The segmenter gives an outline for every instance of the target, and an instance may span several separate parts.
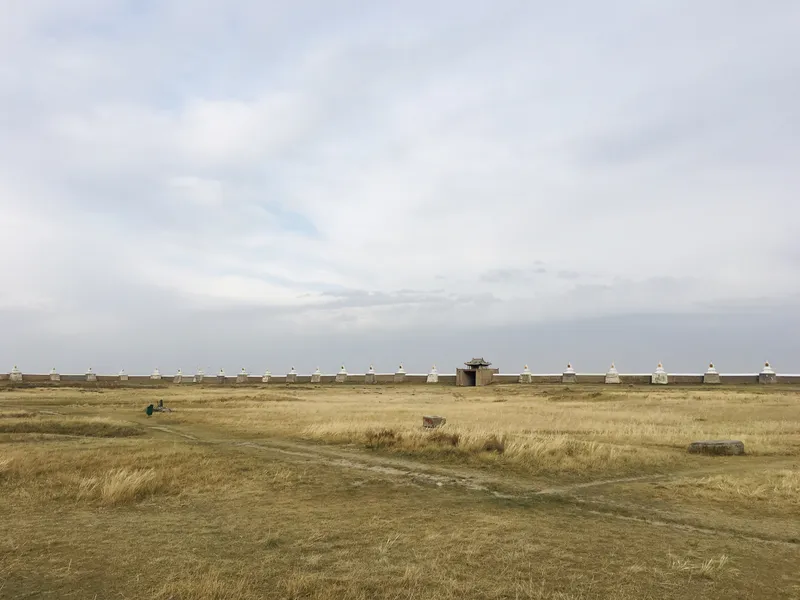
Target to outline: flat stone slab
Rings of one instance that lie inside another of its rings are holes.
[[[423,428],[436,428],[441,426],[446,423],[446,418],[439,416],[423,416]]]
[[[706,441],[697,441],[690,444],[688,448],[688,453],[693,453],[715,455],[741,455],[745,454],[743,442],[734,440],[708,440]]]

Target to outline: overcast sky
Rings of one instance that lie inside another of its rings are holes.
[[[725,372],[755,371],[768,358],[780,373],[800,371],[800,3],[792,0],[544,2],[478,1],[36,0],[2,0],[0,14],[0,369],[117,372],[215,369],[283,372],[338,369],[392,371],[401,360],[409,371],[448,370],[480,354],[505,371],[559,372],[571,360],[579,371],[603,372],[613,359],[622,372],[651,372],[661,359],[670,372],[700,372],[711,359]]]

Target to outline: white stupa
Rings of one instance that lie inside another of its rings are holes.
[[[562,383],[577,383],[577,376],[575,371],[570,362],[562,374]]]
[[[377,376],[373,365],[370,365],[369,369],[365,376],[365,384],[373,384],[377,383]]]
[[[777,382],[777,375],[775,371],[771,366],[769,362],[767,361],[759,374],[759,383],[770,384]]]
[[[398,368],[395,372],[393,379],[394,383],[402,383],[405,381],[406,373],[402,363],[401,363]]]
[[[271,373],[269,369],[267,369],[262,377],[262,383],[267,383],[270,381],[271,377]]]
[[[10,373],[9,377],[10,381],[17,382],[21,382],[23,379],[22,373],[16,365],[14,365]]]
[[[432,368],[427,377],[426,383],[438,383],[438,371],[435,364],[432,367]]]
[[[56,370],[54,366],[51,371],[49,376],[50,380],[55,382],[60,381],[60,376],[58,372]]]
[[[605,384],[617,384],[621,383],[619,375],[614,363],[612,361],[612,364],[605,376]]]
[[[203,383],[204,377],[204,371],[202,368],[198,368],[195,375],[194,374],[193,381],[195,383]]]
[[[703,379],[703,383],[712,384],[720,384],[720,376],[718,372],[713,363],[710,363],[704,375]]]
[[[348,375],[346,369],[344,365],[342,365],[340,370],[336,376],[335,381],[338,383],[342,383],[346,381]]]
[[[375,370],[373,365],[370,365],[368,372],[368,374],[375,374]]]
[[[295,368],[293,367],[291,367],[290,372],[287,374],[292,375],[297,375],[297,372]]]
[[[651,384],[663,385],[667,385],[668,381],[668,376],[661,362],[659,362],[656,371],[652,374],[651,379]]]
[[[162,379],[162,377],[158,368],[156,368],[151,375],[151,379],[154,380],[158,380]]]
[[[402,363],[401,363],[398,368],[396,372],[396,374],[400,374],[405,375],[406,371],[405,371]]]
[[[183,376],[182,374],[182,370],[179,368],[177,372],[173,378],[173,383],[178,384],[182,383]]]
[[[127,373],[126,373],[124,369],[121,369],[118,376],[120,381],[128,381],[129,378]]]
[[[575,375],[576,373],[574,369],[571,364],[569,362],[563,374]],[[613,369],[613,364],[612,367]]]
[[[287,374],[286,378],[286,382],[289,383],[296,383],[297,379],[297,372],[293,366],[292,366],[289,373]]]
[[[93,371],[91,367],[90,366],[87,370],[86,375],[86,380],[92,382],[97,381],[97,377],[95,373]]]
[[[237,377],[237,383],[246,383],[248,379],[249,375],[246,369],[243,367]]]
[[[315,371],[312,373],[311,378],[311,383],[321,383],[321,378],[322,374],[320,369],[318,366]]]
[[[527,364],[524,367],[522,372],[519,377],[519,383],[523,383],[527,384],[532,383],[532,374]]]

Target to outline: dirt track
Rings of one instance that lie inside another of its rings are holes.
[[[243,440],[229,437],[221,438],[202,428],[190,425],[162,426],[143,422],[154,435],[183,439],[188,443],[223,445],[243,451],[261,452],[282,461],[323,465],[338,469],[358,470],[394,482],[408,485],[463,488],[466,492],[487,494],[496,499],[523,504],[556,500],[574,509],[600,517],[649,523],[656,527],[669,527],[709,535],[731,535],[759,542],[799,546],[798,533],[789,527],[778,533],[769,530],[759,531],[749,527],[726,526],[713,528],[704,526],[696,511],[667,510],[637,502],[626,494],[625,484],[655,484],[689,476],[708,476],[764,468],[787,468],[797,463],[796,459],[784,457],[755,457],[749,456],[724,459],[713,465],[661,474],[598,480],[560,485],[542,478],[524,478],[514,475],[493,473],[468,467],[433,464],[419,460],[393,456],[348,446],[331,446],[286,439]]]

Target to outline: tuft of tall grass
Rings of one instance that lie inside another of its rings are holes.
[[[481,429],[456,428],[449,425],[433,431],[393,427],[377,428],[363,427],[355,423],[334,422],[305,427],[303,437],[325,442],[353,444],[376,450],[424,455],[428,459],[444,458],[461,456],[466,459],[484,457],[488,460],[501,457],[504,464],[532,473],[570,473],[577,474],[607,472],[625,473],[646,468],[657,470],[665,464],[678,459],[676,453],[667,449],[636,446],[578,439],[567,433],[540,434],[535,431],[527,434]]]
[[[383,428],[381,429],[369,429],[364,432],[364,445],[369,448],[376,449],[393,447],[401,441],[402,441],[402,436],[392,429]]]
[[[707,578],[713,578],[724,569],[729,562],[729,557],[723,553],[720,557],[715,559],[695,560],[680,558],[670,553],[668,557],[670,571],[684,572],[693,575],[698,575]]]
[[[762,505],[776,504],[800,506],[800,469],[763,470],[755,473],[714,475],[705,477],[684,477],[664,484],[666,487],[694,497],[741,502],[757,502]]]
[[[217,571],[213,570],[209,572],[180,573],[169,576],[168,580],[160,589],[154,590],[151,596],[154,600],[253,600],[264,597],[254,590],[250,578],[246,573],[234,578],[225,578]]]
[[[51,416],[32,416],[28,414],[19,414],[14,418],[0,419],[0,433],[66,435],[88,437],[130,437],[144,434],[144,429],[137,425],[104,418],[94,418]]]
[[[96,501],[105,506],[116,506],[136,502],[168,489],[168,484],[163,476],[158,476],[154,469],[129,469],[122,468],[110,470],[103,475],[83,478],[79,484],[78,499]]]

